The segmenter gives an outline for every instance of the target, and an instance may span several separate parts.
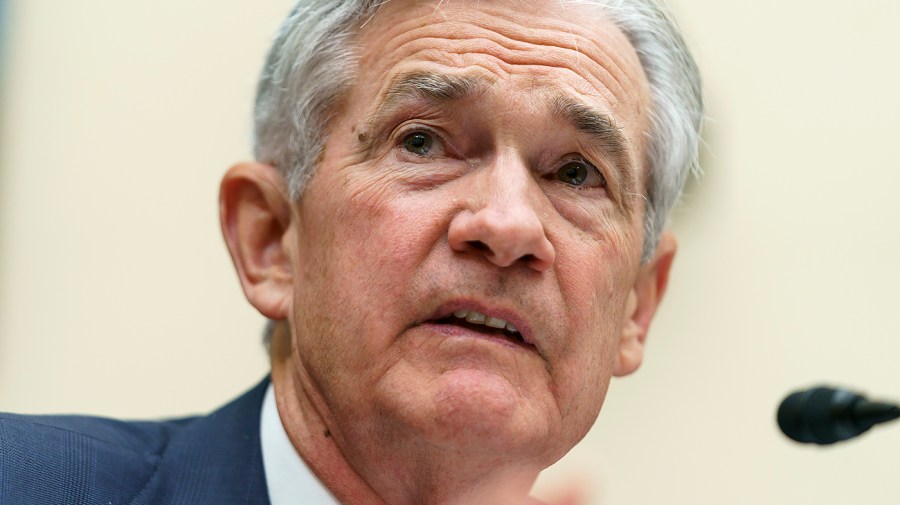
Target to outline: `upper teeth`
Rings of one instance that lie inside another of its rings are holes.
[[[458,318],[462,318],[471,323],[476,324],[482,324],[490,327],[502,329],[504,328],[511,332],[518,332],[515,326],[508,322],[502,319],[486,315],[482,313],[472,310],[458,310],[453,312],[453,315]]]

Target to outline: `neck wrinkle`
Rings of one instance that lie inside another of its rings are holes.
[[[300,380],[288,370],[287,363],[273,356],[272,365],[272,379],[279,417],[294,448],[316,476],[335,497],[341,503],[347,505],[388,505],[349,464],[330,434],[330,430],[312,400],[307,396]]]

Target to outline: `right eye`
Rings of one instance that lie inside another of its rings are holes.
[[[402,141],[402,145],[405,150],[420,157],[430,157],[433,153],[433,146],[435,142],[433,135],[427,132],[419,131],[418,131],[407,134]]]

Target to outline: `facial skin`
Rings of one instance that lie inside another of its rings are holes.
[[[637,57],[624,35],[598,11],[550,2],[420,2],[392,0],[359,32],[359,73],[329,125],[326,146],[317,171],[298,204],[288,201],[283,180],[273,167],[255,163],[236,165],[222,184],[222,226],[249,301],[268,317],[289,322],[273,348],[273,378],[281,418],[295,447],[336,495],[347,503],[489,503],[501,489],[527,490],[539,471],[556,461],[581,439],[598,416],[611,375],[626,375],[639,367],[646,330],[664,290],[675,247],[672,237],[665,235],[653,260],[640,264],[645,174],[643,139],[647,128],[648,89]],[[455,310],[474,310],[512,322],[525,342],[462,323],[450,314]]]

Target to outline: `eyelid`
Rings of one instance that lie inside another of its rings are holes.
[[[584,156],[580,154],[576,153],[571,153],[562,157],[558,163],[561,165],[571,162],[583,162],[597,169],[596,165]]]

